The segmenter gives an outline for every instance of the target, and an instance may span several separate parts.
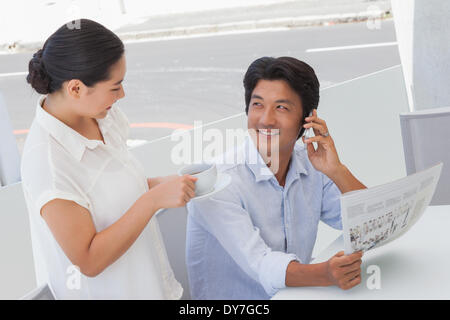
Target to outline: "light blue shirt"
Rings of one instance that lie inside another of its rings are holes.
[[[294,259],[306,265],[310,262],[320,220],[337,229],[342,229],[340,210],[340,192],[336,185],[324,174],[314,169],[308,158],[306,150],[303,146],[296,144],[291,159],[284,187],[280,186],[277,180],[264,163],[251,139],[247,138],[244,144],[225,157],[229,159],[235,158],[234,164],[217,164],[218,171],[231,175],[233,181],[226,189],[204,200],[191,201],[188,205],[188,214],[186,257],[192,299],[269,299],[280,289],[285,288],[285,282],[287,265]]]

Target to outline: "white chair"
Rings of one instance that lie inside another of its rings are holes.
[[[0,299],[18,299],[31,290],[36,287],[36,279],[34,269],[34,263],[30,232],[28,212],[22,188],[22,183],[15,183],[4,187],[0,187],[0,250],[1,255],[0,272]]]
[[[0,186],[5,186],[9,184],[21,181],[20,168],[20,157],[13,131],[9,118],[7,108],[0,92]]]
[[[432,199],[430,205],[450,205],[450,107],[445,108],[437,108],[407,113],[400,114],[400,120],[406,168],[408,175],[437,164],[439,162],[443,162],[443,166],[441,176]]]
[[[186,245],[186,238],[187,212],[186,207],[181,207],[182,208],[167,209],[157,214],[157,217],[161,232],[165,245],[169,261],[176,279],[179,281],[183,288],[183,293],[182,300],[186,300],[190,299],[190,290],[187,272],[186,259],[186,253],[185,249]]]
[[[33,290],[29,293],[22,297],[20,300],[56,300],[55,296],[51,288],[48,284],[45,284]]]

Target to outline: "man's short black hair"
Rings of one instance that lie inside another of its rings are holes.
[[[311,111],[318,107],[319,99],[319,93],[320,85],[313,68],[304,62],[292,57],[281,57],[277,58],[269,57],[263,57],[254,61],[249,67],[244,77],[244,81],[246,109],[245,110],[247,115],[252,93],[259,80],[285,80],[289,85],[299,96],[301,100],[303,109],[303,119],[308,116]],[[304,129],[302,126],[298,139],[302,136]]]

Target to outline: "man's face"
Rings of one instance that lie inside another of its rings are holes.
[[[299,96],[290,86],[285,80],[259,80],[252,93],[248,111],[248,128],[258,150],[265,159],[264,152],[268,152],[267,156],[270,156],[270,151],[277,147],[280,156],[290,156],[291,153],[301,128],[303,111],[301,100]]]

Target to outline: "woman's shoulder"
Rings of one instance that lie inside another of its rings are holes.
[[[52,139],[51,135],[37,123],[33,122],[28,133],[21,156],[21,171],[22,181],[28,181],[31,179],[35,179],[43,181],[54,179],[54,172],[59,170],[55,166],[64,165],[67,161],[67,157],[64,157],[64,153],[62,148],[55,139]]]
[[[31,165],[35,165],[42,166],[46,161],[44,155],[48,154],[49,146],[49,138],[45,131],[40,129],[39,126],[36,126],[33,124],[29,131],[22,151],[21,162],[22,167],[28,167]]]
[[[36,154],[41,153],[45,153],[48,151],[49,141],[49,136],[47,132],[34,120],[28,132],[24,145],[22,152],[22,163],[32,159]]]

